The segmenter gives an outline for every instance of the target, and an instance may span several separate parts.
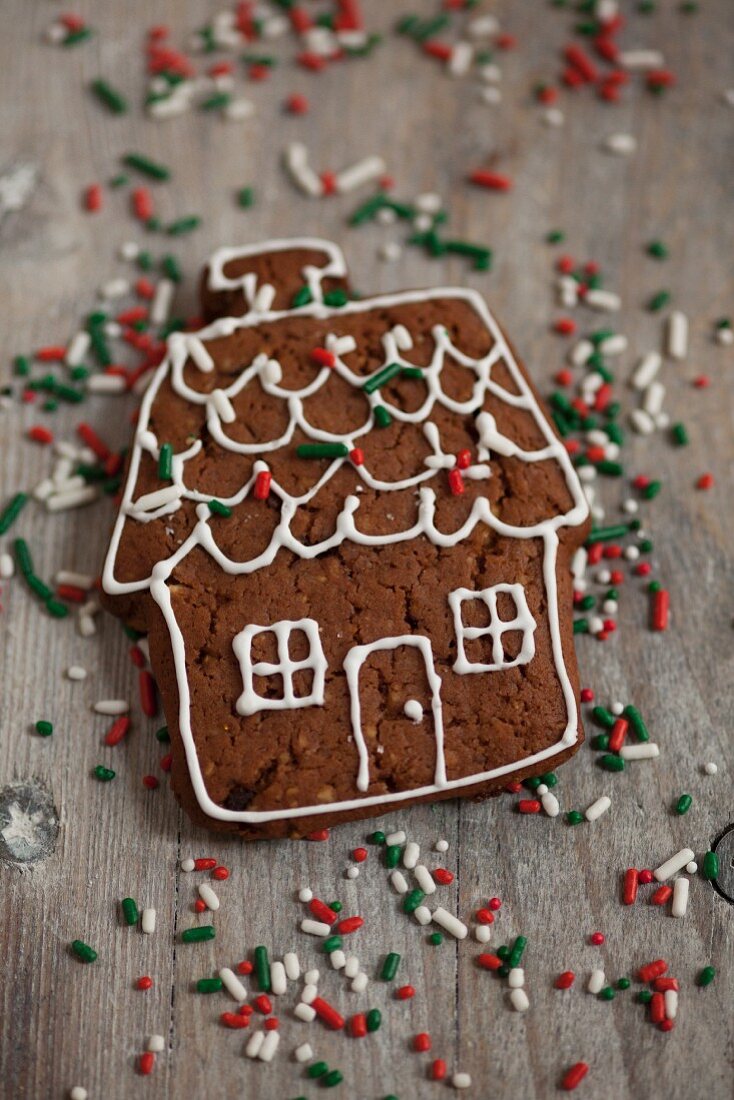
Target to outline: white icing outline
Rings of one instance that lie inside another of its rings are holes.
[[[281,620],[268,626],[249,624],[233,638],[233,648],[240,665],[243,682],[243,690],[235,705],[239,715],[248,716],[263,710],[297,709],[309,706],[324,706],[325,674],[328,666],[321,643],[318,624],[313,618],[303,618],[299,620]],[[278,663],[260,662],[253,664],[251,654],[252,639],[261,633],[272,633],[276,635]],[[283,695],[279,698],[270,698],[261,695],[254,690],[254,676],[266,676],[281,675],[283,683]],[[295,661],[290,657],[289,646],[290,633],[298,629],[306,635],[309,645],[309,656],[303,660]],[[305,668],[313,673],[312,691],[304,695],[295,695],[292,674]]]
[[[524,768],[534,768],[573,745],[578,739],[578,717],[574,691],[564,662],[557,598],[556,569],[560,527],[581,525],[588,517],[588,506],[578,478],[563,444],[557,439],[483,298],[474,290],[462,288],[438,288],[421,292],[405,292],[356,301],[331,309],[317,301],[299,309],[218,320],[197,334],[199,341],[226,336],[237,329],[294,315],[334,320],[338,328],[340,318],[364,311],[438,299],[454,299],[467,303],[478,315],[493,338],[491,353],[477,363],[452,347],[452,358],[484,373],[485,389],[512,406],[525,408],[532,414],[548,445],[534,452],[522,452],[513,445],[513,453],[522,460],[534,462],[554,457],[562,468],[573,504],[570,510],[526,527],[507,524],[492,513],[487,497],[475,499],[469,517],[458,531],[446,534],[435,528],[435,492],[422,487],[418,521],[408,531],[370,536],[357,531],[353,517],[359,506],[358,497],[347,497],[334,535],[318,544],[303,546],[289,531],[298,503],[309,500],[345,460],[336,459],[311,491],[297,500],[288,497],[274,480],[270,489],[282,498],[281,519],[266,550],[250,562],[232,563],[216,545],[208,522],[212,518],[205,503],[211,497],[184,489],[183,496],[201,501],[196,510],[197,522],[191,534],[171,557],[155,564],[149,577],[127,583],[115,580],[116,559],[124,525],[130,517],[140,521],[157,518],[156,513],[137,515],[132,499],[141,457],[140,433],[147,428],[153,401],[169,370],[176,376],[173,348],[158,368],[144,396],[126,485],[103,571],[103,589],[114,596],[148,589],[164,615],[169,631],[179,694],[179,726],[193,789],[202,811],[209,817],[226,822],[255,823],[331,813],[425,797],[438,792],[478,785]],[[548,624],[555,667],[566,705],[567,724],[559,741],[530,756],[483,772],[417,788],[318,805],[263,811],[231,811],[212,801],[205,786],[190,723],[190,700],[184,639],[175,617],[166,580],[180,561],[197,546],[211,555],[230,574],[249,573],[271,563],[282,546],[309,560],[347,539],[369,546],[385,545],[424,536],[440,547],[454,546],[466,538],[480,521],[502,536],[543,540],[543,574],[546,593]],[[512,394],[489,379],[489,365],[501,357],[519,392]],[[260,244],[247,251],[254,255],[272,248],[304,247],[304,240]],[[247,496],[263,463],[257,463],[248,484],[226,503],[237,503]],[[480,402],[448,402],[446,406],[464,414]],[[217,255],[243,254],[243,250],[221,250]],[[190,391],[193,400],[206,401],[208,396]],[[335,255],[341,251],[321,241]],[[399,481],[389,488],[404,487]],[[364,478],[363,467],[355,467]]]
[[[383,638],[371,643],[355,646],[350,649],[344,661],[344,667],[350,692],[350,713],[353,734],[358,753],[359,763],[356,785],[359,790],[366,791],[369,786],[369,756],[361,725],[361,705],[359,697],[359,676],[362,665],[373,652],[395,649],[402,645],[413,646],[419,649],[423,657],[430,691],[436,744],[436,761],[434,773],[435,789],[443,789],[447,784],[444,751],[444,733],[440,693],[442,680],[435,671],[431,642],[426,636],[403,635]]]
[[[502,583],[477,591],[465,588],[456,589],[449,594],[448,601],[453,613],[458,650],[453,669],[457,674],[466,674],[506,670],[531,661],[535,654],[534,632],[537,624],[529,609],[523,585],[519,583]],[[490,618],[489,625],[482,627],[465,627],[462,617],[462,605],[469,600],[482,600],[488,609]],[[464,642],[488,636],[492,638],[492,663],[474,662],[467,659]],[[519,654],[513,660],[505,661],[502,640],[503,634],[510,631],[522,631],[523,639]],[[497,596],[501,593],[510,594],[518,612],[513,620],[500,619],[497,610]]]
[[[345,278],[347,274],[346,262],[341,249],[332,242],[318,238],[296,238],[292,239],[280,239],[243,247],[223,247],[214,252],[209,261],[207,284],[208,289],[218,291],[232,291],[241,290],[248,306],[249,316],[253,310],[263,315],[269,310],[256,307],[262,304],[256,301],[258,293],[257,278],[255,272],[248,272],[237,278],[229,278],[224,273],[224,266],[233,260],[261,255],[265,253],[293,250],[305,250],[323,252],[328,258],[327,264],[322,267],[306,265],[302,272],[306,284],[311,292],[313,303],[323,303],[322,280],[326,278]],[[271,284],[263,284],[261,289]]]

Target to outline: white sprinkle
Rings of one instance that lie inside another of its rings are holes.
[[[685,870],[687,874],[692,875],[696,874],[698,870],[698,865],[696,861],[691,861],[686,865]]]
[[[148,1037],[147,1044],[147,1051],[154,1053],[162,1053],[165,1049],[165,1040],[163,1036],[158,1034],[153,1034]]]
[[[343,336],[334,338],[332,350],[337,356],[342,357],[355,351],[357,347],[356,340],[351,336]]]
[[[181,860],[180,864],[180,868],[182,872],[188,873],[193,872],[195,868],[195,863],[193,859],[189,857]]]
[[[301,930],[308,934],[321,937],[326,937],[330,932],[330,926],[324,922],[320,922],[306,917],[301,923]]]
[[[85,679],[87,675],[86,669],[81,666],[74,665],[68,667],[66,674],[68,679],[74,681],[80,681]]]
[[[349,867],[345,872],[345,877],[348,879],[353,880],[359,877],[360,871],[359,866],[355,865]]]
[[[301,970],[298,955],[294,952],[287,952],[283,958],[283,962],[286,976],[289,980],[294,981],[300,977]]]
[[[129,241],[124,243],[120,246],[119,253],[120,258],[127,261],[133,261],[140,255],[140,246],[135,242]]]
[[[722,94],[722,98],[726,104],[734,108],[734,88],[730,88],[724,90]]]
[[[375,219],[379,225],[387,226],[395,224],[397,220],[397,215],[394,210],[388,207],[381,207],[376,214]]]
[[[0,579],[9,579],[14,575],[15,569],[14,561],[11,555],[5,552],[0,555]]]
[[[420,888],[424,894],[428,895],[433,894],[436,890],[436,884],[430,872],[426,866],[422,864],[418,864],[414,869],[414,874]]]
[[[67,366],[72,367],[78,366],[82,361],[90,346],[91,340],[90,334],[85,330],[80,330],[75,335],[70,342],[67,348],[65,358],[65,362]]]
[[[422,926],[426,926],[431,922],[432,916],[430,909],[424,905],[419,905],[414,911],[413,915],[416,921]]]
[[[152,511],[172,503],[180,498],[182,491],[180,487],[174,484],[151,492],[143,495],[135,501],[133,507],[136,512],[143,512]]]
[[[706,762],[703,767],[703,770],[706,775],[712,776],[718,773],[718,765],[713,762]]]
[[[258,1051],[258,1056],[261,1061],[266,1062],[271,1062],[277,1050],[280,1040],[280,1032],[277,1030],[272,1030],[267,1032],[266,1036]]]
[[[628,349],[628,341],[626,336],[622,334],[615,334],[608,337],[601,342],[599,346],[601,353],[609,356],[613,356],[621,354]]]
[[[451,76],[458,77],[464,76],[469,70],[473,61],[474,49],[470,43],[460,41],[452,49],[448,64],[448,72]]]
[[[637,140],[633,135],[626,133],[615,133],[605,139],[603,146],[607,151],[619,156],[628,156],[634,153],[637,148]]]
[[[574,308],[578,303],[578,282],[570,276],[563,275],[558,277],[556,283],[559,294],[559,301],[561,305],[567,308]]]
[[[311,1004],[318,995],[318,987],[314,984],[306,984],[302,990],[301,1001],[306,1004]]]
[[[359,972],[359,961],[358,957],[354,955],[350,955],[346,960],[344,970],[345,976],[351,979],[357,976]]]
[[[722,325],[716,328],[715,338],[717,343],[723,346],[731,346],[734,342],[734,330],[730,327],[726,325]]]
[[[294,1015],[302,1021],[309,1023],[315,1019],[316,1013],[312,1007],[305,1003],[301,1002],[294,1008]]]
[[[449,845],[448,841],[442,838],[437,840],[434,846],[434,850],[441,853],[448,851]]]
[[[210,394],[210,399],[220,419],[225,423],[232,423],[236,418],[236,414],[229,398],[221,389],[217,388]]]
[[[358,993],[364,992],[368,984],[369,980],[368,975],[362,971],[356,975],[351,984],[352,991]]]
[[[55,581],[57,585],[70,585],[88,590],[92,588],[95,582],[95,578],[93,575],[74,571],[60,570],[55,575]]]
[[[241,1003],[247,1000],[247,989],[234,972],[229,967],[224,967],[218,970],[219,977],[227,991],[237,1001]]]
[[[150,321],[155,327],[164,324],[168,318],[169,313],[175,291],[175,283],[169,279],[163,278],[157,284],[150,309]]]
[[[311,1046],[307,1041],[297,1047],[294,1052],[295,1059],[300,1063],[304,1063],[310,1061],[313,1057],[313,1050]]]
[[[474,933],[476,941],[482,944],[485,944],[489,942],[491,937],[491,926],[489,925],[477,924],[474,929]]]
[[[523,988],[513,988],[510,994],[510,1001],[514,1010],[521,1013],[526,1012],[530,1006],[529,1000],[525,991]]]
[[[198,368],[205,373],[210,373],[214,368],[214,361],[202,341],[193,336],[183,338],[188,355]]]
[[[592,289],[587,292],[584,300],[587,305],[595,309],[608,312],[617,312],[621,307],[621,300],[620,296],[613,292],[601,289]]]
[[[243,97],[239,97],[226,104],[222,112],[224,117],[230,121],[240,121],[252,117],[255,113],[255,106],[253,101]]]
[[[93,617],[80,611],[78,616],[77,623],[78,632],[83,637],[90,637],[96,634],[96,626]]]
[[[604,970],[597,968],[592,970],[587,985],[587,991],[592,994],[598,994],[604,986],[606,980]]]
[[[482,66],[479,71],[479,76],[482,81],[491,84],[499,83],[502,79],[502,72],[499,66],[493,63],[489,63]]]
[[[589,358],[594,352],[595,349],[593,343],[589,340],[584,338],[576,342],[571,349],[568,357],[571,364],[575,366],[581,366],[585,365]],[[576,286],[575,280],[572,280]]]
[[[258,1056],[265,1038],[265,1032],[261,1030],[253,1033],[246,1044],[245,1051],[246,1056],[253,1059]],[[271,1033],[276,1035],[278,1031]]]
[[[204,901],[208,909],[212,911],[217,911],[220,906],[220,900],[212,887],[207,884],[201,884],[198,889],[200,898]]]
[[[657,744],[653,742],[638,743],[640,744],[623,745],[620,750],[620,756],[625,760],[636,760],[653,759],[659,757],[659,748]]]
[[[420,847],[416,842],[412,841],[406,844],[403,854],[403,865],[408,869],[414,869],[417,863],[420,855]]]
[[[304,887],[299,890],[298,896],[300,901],[306,903],[310,902],[313,898],[313,892],[309,887]]]
[[[124,278],[116,278],[110,280],[101,287],[99,291],[102,298],[109,299],[117,299],[130,293],[130,284],[128,280]]]
[[[320,973],[318,969],[314,968],[305,972],[304,979],[306,984],[317,985],[320,977]]]
[[[551,818],[558,816],[560,809],[559,801],[553,793],[549,791],[547,791],[541,795],[541,801],[544,812]]]
[[[346,963],[346,958],[345,954],[342,950],[338,949],[330,953],[329,960],[334,970],[339,970],[344,968]]]
[[[452,1083],[453,1088],[459,1090],[468,1089],[471,1085],[471,1076],[465,1072],[458,1072],[453,1075],[451,1084]]]
[[[98,489],[93,486],[86,486],[82,488],[76,488],[54,494],[46,499],[46,509],[50,512],[59,512],[82,506],[98,499],[99,495]]]
[[[276,295],[276,288],[270,284],[264,284],[258,288],[252,303],[252,310],[257,313],[267,313],[271,308]]]
[[[683,848],[654,870],[654,876],[657,881],[662,882],[684,868],[687,863],[694,859],[695,853],[689,848]]]
[[[524,969],[520,967],[515,967],[510,969],[508,976],[508,984],[511,989],[519,988],[523,987],[525,982],[524,975]]]
[[[336,174],[335,186],[338,193],[347,193],[384,174],[386,170],[386,164],[381,156],[369,156]]]
[[[391,884],[396,892],[400,894],[404,894],[408,892],[408,884],[402,872],[398,870],[394,870],[391,874],[390,878]]]
[[[106,699],[97,701],[92,708],[95,713],[107,716],[120,716],[129,712],[129,705],[128,701],[119,699]]]
[[[495,105],[502,102],[502,93],[499,87],[493,84],[489,84],[480,88],[479,94],[482,101],[489,105]]]
[[[657,374],[662,364],[662,357],[657,351],[650,351],[642,357],[631,378],[631,385],[638,390],[644,390],[653,380]]]
[[[678,1008],[678,991],[671,989],[664,991],[664,1003],[665,1015],[667,1019],[672,1020],[676,1019]]]
[[[672,916],[676,918],[681,918],[686,915],[690,884],[690,879],[683,877],[679,877],[675,879],[673,886],[673,894],[671,910]]]
[[[641,409],[635,409],[630,415],[630,424],[637,433],[643,435],[649,435],[655,430],[655,426],[651,417]]]
[[[650,416],[654,418],[660,413],[666,392],[664,384],[654,380],[646,389],[643,394],[642,405],[645,412]]]
[[[420,193],[415,199],[414,204],[415,208],[422,212],[435,214],[441,210],[443,203],[441,196],[437,193],[433,192]],[[395,336],[397,328],[404,329],[404,326],[398,324],[392,331]]]
[[[88,1092],[83,1086],[73,1086],[69,1092],[69,1100],[88,1100]]]
[[[473,38],[492,37],[499,33],[500,27],[498,19],[493,14],[484,14],[472,20],[469,24],[467,29],[469,35]]]
[[[113,394],[126,392],[127,386],[126,378],[120,375],[104,374],[95,374],[88,378],[86,382],[86,386],[88,393],[101,394]]]
[[[546,125],[554,128],[562,126],[565,121],[565,117],[560,108],[554,107],[550,107],[542,113],[541,118]]]
[[[380,246],[378,253],[379,258],[386,262],[395,262],[401,258],[403,251],[402,246],[397,242],[387,242]]]
[[[619,63],[625,68],[640,70],[661,68],[664,64],[664,57],[660,51],[651,49],[635,49],[621,52],[618,58]]]
[[[385,842],[387,846],[399,845],[404,844],[407,838],[404,831],[400,830],[389,834],[385,837]]]
[[[666,345],[668,355],[672,358],[680,361],[686,358],[688,347],[688,320],[685,314],[679,311],[673,311],[670,315],[667,322]]]
[[[442,907],[438,907],[432,914],[432,920],[456,938],[459,939],[464,939],[468,932],[467,926],[461,922],[458,918],[451,914]]]
[[[604,795],[592,803],[586,810],[584,815],[587,821],[591,822],[595,821],[608,811],[611,805],[611,800],[608,796]]]
[[[153,908],[145,908],[142,913],[141,924],[142,932],[147,935],[150,935],[154,933],[156,925],[156,910]]]
[[[308,153],[306,147],[301,143],[291,143],[286,149],[284,155],[285,167],[292,180],[300,190],[311,197],[320,197],[323,193],[324,189],[322,181],[308,164]]]

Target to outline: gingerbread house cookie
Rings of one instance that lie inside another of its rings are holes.
[[[421,801],[494,793],[511,780],[549,771],[572,754],[582,739],[572,630],[571,555],[588,534],[588,507],[569,458],[522,367],[479,293],[465,288],[443,288],[348,300],[342,254],[326,242],[296,241],[215,255],[206,272],[203,294],[210,312],[235,306],[240,316],[221,317],[196,334],[177,333],[143,400],[124,491],[103,575],[106,606],[149,635],[151,656],[173,742],[173,785],[194,820],[247,837],[304,835],[317,828]]]

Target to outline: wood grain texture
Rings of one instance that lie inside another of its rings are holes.
[[[80,3],[100,33],[77,51],[52,50],[40,37],[56,6],[5,0],[0,45],[0,174],[15,163],[37,164],[40,178],[26,206],[0,222],[1,360],[53,339],[66,340],[101,282],[117,270],[116,246],[135,233],[119,193],[97,219],[80,212],[81,187],[112,175],[121,152],[148,149],[175,168],[175,185],[159,190],[162,217],[200,211],[204,226],[175,248],[190,275],[214,246],[309,231],[342,243],[357,286],[371,291],[456,281],[485,291],[537,381],[545,387],[560,364],[564,346],[547,329],[554,315],[546,230],[564,226],[570,253],[602,261],[609,285],[625,294],[622,324],[632,348],[619,371],[626,374],[635,353],[660,345],[660,318],[638,309],[659,286],[667,285],[693,322],[689,361],[665,367],[668,410],[690,428],[687,450],[634,438],[624,452],[627,469],[660,475],[666,488],[649,511],[655,561],[673,596],[674,624],[665,636],[648,632],[642,592],[623,594],[619,636],[604,646],[584,637],[579,644],[582,677],[603,701],[632,699],[648,717],[662,758],[613,778],[597,770],[588,749],[563,769],[559,789],[563,808],[584,807],[605,789],[613,795],[613,809],[600,823],[577,828],[512,814],[507,797],[482,805],[452,803],[390,815],[426,848],[445,835],[457,880],[445,904],[464,917],[491,894],[505,899],[493,942],[521,933],[529,938],[525,966],[532,1009],[525,1017],[509,1011],[501,983],[476,968],[474,943],[428,948],[424,934],[402,914],[373,853],[356,883],[343,879],[351,849],[367,832],[359,823],[336,830],[330,842],[236,845],[192,830],[167,791],[146,792],[139,779],[156,765],[155,724],[135,714],[135,731],[113,756],[99,745],[106,721],[89,712],[93,700],[134,691],[125,637],[111,619],[91,641],[45,616],[18,582],[4,588],[0,621],[0,786],[29,779],[50,789],[62,825],[54,853],[30,867],[2,863],[0,1095],[27,1100],[61,1097],[78,1082],[95,1098],[242,1096],[268,1100],[319,1093],[289,1054],[304,1039],[346,1078],[336,1095],[407,1100],[440,1094],[424,1077],[427,1057],[410,1053],[410,1036],[429,1029],[436,1054],[474,1077],[474,1096],[552,1097],[564,1067],[582,1058],[593,1066],[583,1094],[597,1098],[728,1097],[732,1086],[732,908],[699,877],[692,882],[689,915],[679,922],[643,902],[630,911],[617,901],[617,873],[629,865],[655,866],[684,843],[701,853],[731,819],[732,412],[731,354],[710,342],[711,321],[732,310],[732,111],[720,101],[731,75],[733,21],[728,0],[710,0],[688,20],[670,3],[649,19],[633,18],[623,44],[661,46],[680,86],[666,101],[636,92],[608,110],[587,93],[569,100],[563,129],[545,129],[528,101],[533,82],[551,76],[572,17],[527,0],[492,6],[522,46],[503,60],[503,103],[495,109],[478,102],[475,83],[448,80],[408,43],[390,37],[368,62],[336,66],[318,79],[283,66],[268,85],[253,86],[259,114],[245,124],[227,124],[197,112],[157,125],[135,110],[120,119],[107,116],[81,89],[102,72],[135,100],[142,85],[137,61],[142,29],[153,20],[191,29],[204,21],[203,4]],[[266,943],[275,955],[295,947],[312,966],[319,955],[298,929],[297,888],[306,883],[367,919],[354,948],[373,976],[386,949],[403,953],[401,977],[419,990],[413,1001],[395,1004],[386,985],[373,979],[364,997],[347,992],[342,978],[326,975],[323,987],[345,1012],[380,1006],[386,1019],[380,1033],[360,1042],[294,1022],[288,996],[280,1052],[272,1066],[252,1065],[242,1054],[245,1039],[216,1025],[229,998],[192,996],[192,981]],[[402,196],[435,189],[449,201],[454,232],[492,244],[497,259],[491,275],[470,273],[462,261],[431,261],[411,249],[395,264],[379,264],[375,251],[395,230],[344,228],[354,197],[314,203],[291,191],[278,164],[283,145],[299,136],[319,166],[337,167],[376,150],[385,156]],[[629,992],[604,1005],[582,991],[555,992],[552,977],[568,967],[584,977],[601,959],[611,980],[663,954],[684,988],[676,1030],[667,1037],[648,1025]],[[62,567],[99,570],[111,507],[52,518],[33,505],[18,524],[46,578]],[[231,867],[213,944],[183,947],[179,931],[193,923],[194,879],[177,871],[180,856],[211,853]],[[49,455],[19,440],[36,413],[17,405],[0,416],[0,499],[46,474]],[[463,184],[464,169],[494,158],[517,182],[511,196],[488,195]],[[94,397],[84,413],[116,446],[128,439],[127,405]],[[159,911],[153,937],[122,927],[117,904],[127,894]],[[150,1032],[162,1033],[169,1044],[149,1081],[134,1076],[135,1059]],[[637,135],[638,154],[619,160],[599,151],[604,136],[618,130]],[[294,88],[309,93],[315,109],[302,120],[280,116],[280,98]],[[385,29],[411,5],[371,0],[369,22]],[[86,968],[70,957],[67,944],[78,936],[97,947],[100,961]],[[644,256],[643,243],[656,235],[669,242],[672,259],[662,266]],[[235,207],[234,191],[252,182],[259,202],[247,213]],[[52,422],[60,438],[70,437],[79,412],[62,409]],[[720,974],[705,992],[693,986],[696,970],[711,961]],[[89,775],[102,759],[117,768],[118,780],[104,787]],[[693,492],[695,477],[710,468],[718,480],[711,495]],[[671,804],[684,789],[695,797],[691,813],[678,819]],[[51,717],[57,732],[47,741],[32,734],[33,721]],[[63,671],[77,661],[91,672],[83,684],[70,684]],[[699,371],[712,375],[712,388],[701,395],[689,383]],[[132,986],[142,972],[155,976],[155,988],[143,995]],[[587,935],[600,927],[608,938],[602,949],[587,946]],[[613,516],[625,490],[604,490]],[[719,776],[704,778],[700,765],[718,761]],[[193,289],[186,290],[178,308],[194,310]]]

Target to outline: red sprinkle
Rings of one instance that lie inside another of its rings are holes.
[[[354,448],[350,451],[349,456],[354,465],[359,466],[364,465],[364,451],[360,448]]]
[[[213,870],[217,865],[217,860],[211,857],[202,857],[194,860],[194,869],[198,871]]]
[[[220,1022],[226,1027],[232,1029],[243,1029],[249,1026],[249,1016],[243,1016],[238,1013],[224,1012],[220,1016]]]
[[[482,953],[477,958],[478,965],[482,968],[493,971],[499,969],[503,964],[502,959],[495,954],[487,953]]]
[[[650,1017],[653,1023],[660,1024],[665,1018],[664,995],[661,993],[654,993],[650,1002]]]
[[[671,887],[667,885],[661,885],[652,895],[650,899],[650,903],[660,906],[665,905],[672,895],[673,891]]]
[[[599,932],[595,932],[590,935],[589,940],[590,943],[595,946],[601,946],[605,941],[605,937],[603,933]]]
[[[315,347],[311,353],[311,358],[317,363],[322,366],[332,368],[336,366],[336,357],[334,353],[322,347]]]
[[[675,1023],[674,1019],[669,1019],[665,1018],[667,1019],[662,1020],[658,1025],[659,1030],[666,1032],[673,1030]]]
[[[316,1013],[327,1025],[333,1029],[340,1029],[344,1027],[344,1018],[340,1015],[336,1009],[320,997],[316,997],[311,1003],[312,1007]]]
[[[638,892],[639,874],[636,868],[630,868],[625,872],[623,886],[623,904],[630,905],[634,904]]]
[[[595,698],[593,690],[588,688],[583,688],[580,693],[580,697],[582,702],[587,703],[593,702],[594,698]]]
[[[662,631],[668,628],[669,603],[670,599],[668,590],[660,589],[653,594],[652,611],[652,629],[655,631]]]
[[[344,935],[350,934],[360,929],[364,924],[364,919],[356,915],[352,917],[342,919],[336,926],[335,931],[337,934]]]
[[[264,1025],[264,1029],[267,1031],[277,1030],[279,1027],[279,1019],[276,1017],[271,1017],[265,1021]]]
[[[469,180],[473,183],[488,189],[493,190],[506,192],[512,189],[514,183],[509,176],[483,169],[476,169],[469,175]]]
[[[248,975],[252,973],[253,969],[253,963],[248,960],[244,960],[237,964],[236,969],[238,974],[243,975]]]
[[[471,450],[465,449],[458,452],[456,456],[456,467],[461,470],[468,469],[472,461]]]
[[[454,880],[454,874],[446,868],[436,868],[431,872],[434,879],[439,885],[450,885]]]
[[[252,1017],[254,1010],[250,1004],[246,1003],[241,1005],[238,1009],[238,1014],[243,1016]]]
[[[348,1024],[348,1032],[353,1037],[364,1037],[367,1033],[367,1028],[366,1015],[363,1013],[359,1013],[351,1017]]]
[[[696,482],[696,488],[700,490],[708,490],[714,486],[714,476],[710,473],[705,473],[698,478]]]
[[[628,730],[628,721],[620,717],[615,721],[609,736],[608,748],[611,753],[619,753],[619,752],[626,738]]]
[[[561,1084],[561,1088],[566,1091],[573,1091],[581,1082],[588,1072],[589,1068],[588,1064],[584,1062],[578,1062],[570,1067],[564,1075]]]
[[[475,916],[478,923],[485,925],[490,925],[494,923],[494,914],[487,908],[482,908],[476,911]]]
[[[329,828],[324,828],[322,829],[313,831],[307,835],[307,839],[311,841],[327,841],[329,838]]]
[[[464,494],[464,481],[459,468],[455,467],[448,472],[448,481],[451,494],[456,496]]]
[[[155,1063],[155,1053],[147,1051],[140,1055],[139,1060],[139,1072],[143,1075],[149,1075],[153,1070]]]
[[[98,184],[93,184],[87,187],[84,197],[84,203],[85,209],[89,212],[98,212],[102,209],[103,196],[102,187]]]
[[[495,912],[499,910],[502,906],[502,902],[500,898],[496,897],[491,897],[488,902],[488,908]]]
[[[53,442],[53,433],[48,429],[42,426],[39,425],[29,428],[27,435],[33,441],[46,445]]]
[[[665,974],[668,968],[667,962],[661,958],[644,965],[638,971],[638,979],[643,982],[649,982]]]
[[[135,985],[137,990],[142,991],[146,991],[153,987],[153,981],[151,977],[144,975],[137,979]]]
[[[76,428],[77,434],[82,440],[95,454],[100,461],[105,461],[109,458],[111,454],[110,450],[91,427],[85,422],[80,422]]]
[[[535,814],[540,813],[542,807],[540,801],[533,799],[522,799],[517,804],[518,811],[522,814]]]
[[[564,387],[570,385],[573,380],[573,374],[568,368],[564,368],[555,375],[555,382],[559,385]]]
[[[412,999],[415,995],[415,988],[411,985],[408,984],[400,987],[395,990],[395,997],[400,1000],[407,1000]]]
[[[225,866],[221,865],[214,868],[212,872],[212,878],[219,881],[223,881],[228,879],[230,872]]]
[[[159,786],[159,781],[156,776],[150,775],[146,775],[142,777],[142,783],[145,788],[149,790],[156,790]]]
[[[577,326],[575,321],[572,318],[564,317],[556,320],[553,327],[555,332],[562,335],[570,335],[575,333]]]
[[[125,737],[130,725],[130,720],[128,716],[122,715],[112,724],[104,738],[104,743],[108,746],[115,746]]]
[[[272,1011],[272,1003],[269,997],[263,993],[254,998],[254,1006],[259,1012],[265,1015],[269,1015]]]
[[[299,93],[295,93],[288,96],[285,102],[285,108],[289,113],[297,115],[303,115],[309,112],[310,106],[308,99],[303,95]]]
[[[644,869],[639,872],[639,884],[646,885],[652,882],[654,878],[653,872],[648,869]]]
[[[446,1077],[447,1069],[446,1062],[440,1058],[436,1058],[431,1065],[431,1078],[434,1080],[442,1080]]]
[[[360,847],[352,850],[352,857],[356,863],[360,863],[364,862],[367,858],[368,854],[367,849]]]
[[[63,361],[66,354],[66,347],[59,345],[57,346],[46,346],[35,351],[35,358],[43,362],[50,362]]]
[[[309,903],[309,908],[314,917],[318,920],[331,925],[338,919],[338,914],[325,903],[314,896]]]
[[[129,651],[129,655],[133,664],[139,669],[145,667],[146,660],[143,652],[138,645],[133,645]]]
[[[424,1032],[425,1033],[419,1033],[414,1037],[413,1046],[415,1051],[421,1053],[429,1051],[432,1045],[430,1035]]]
[[[598,77],[598,71],[596,65],[580,47],[574,44],[567,47],[563,53],[568,63],[580,74],[584,81],[589,82],[595,82]]]
[[[141,707],[146,717],[155,717],[158,711],[155,681],[151,673],[146,669],[139,670],[139,690]]]
[[[201,899],[196,899],[193,908],[196,913],[202,913],[206,911],[207,907],[206,903]]]
[[[154,205],[151,193],[146,187],[137,187],[132,191],[131,200],[134,215],[140,220],[146,222],[154,216]]]
[[[558,975],[555,981],[555,988],[563,990],[569,988],[574,984],[575,978],[575,973],[571,971],[565,971]]]
[[[270,471],[260,471],[256,477],[253,494],[255,499],[262,501],[268,500],[272,479],[272,475]]]
[[[669,990],[675,991],[679,991],[679,983],[677,979],[670,977],[662,977],[654,980],[653,985],[654,991],[663,993]]]

